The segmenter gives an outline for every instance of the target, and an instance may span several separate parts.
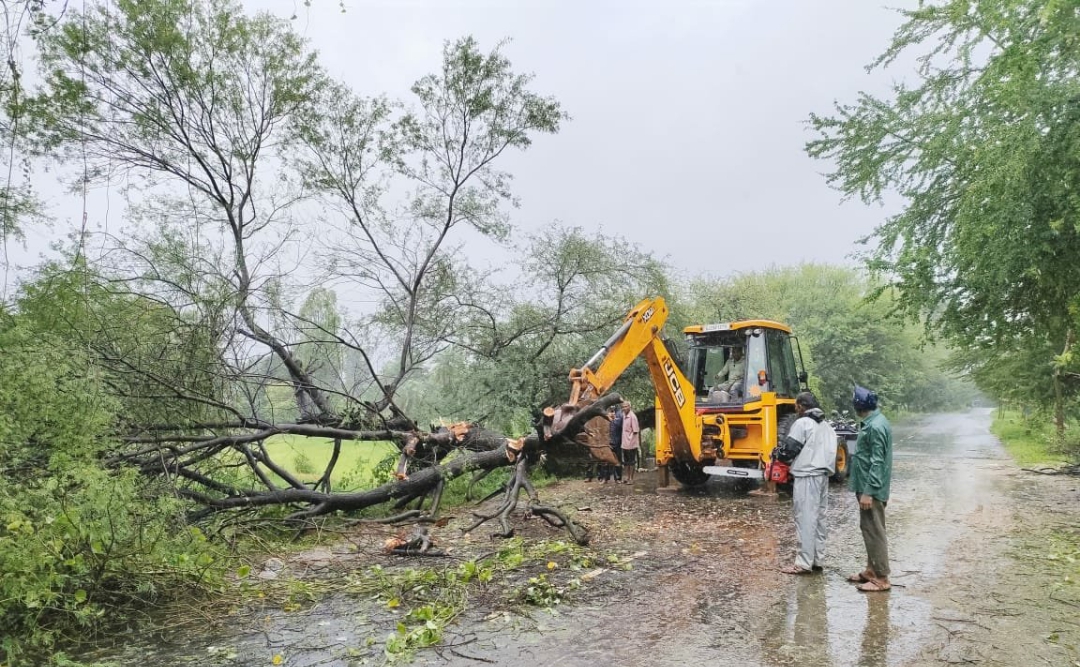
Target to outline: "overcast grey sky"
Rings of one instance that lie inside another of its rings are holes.
[[[473,33],[487,49],[506,36],[514,40],[504,49],[518,70],[535,73],[535,89],[556,96],[573,118],[557,136],[540,138],[528,152],[512,155],[502,164],[514,173],[522,205],[513,218],[521,229],[535,229],[554,220],[622,235],[694,274],[750,270],[764,265],[843,260],[858,239],[880,222],[883,210],[856,202],[843,206],[820,174],[825,165],[810,160],[802,151],[809,134],[803,124],[810,110],[827,111],[834,99],[851,100],[860,89],[884,92],[891,81],[886,73],[867,74],[863,67],[883,49],[901,18],[876,0],[731,0],[662,2],[534,0],[348,0],[344,15],[334,0],[314,0],[310,10],[299,0],[244,0],[248,6],[287,16],[297,14],[296,27],[316,45],[330,70],[362,93],[385,93],[405,97],[410,83],[439,65],[443,41]]]
[[[843,205],[819,173],[827,166],[810,160],[802,149],[810,135],[803,124],[809,111],[828,111],[834,99],[851,100],[860,89],[883,93],[896,73],[865,73],[864,66],[884,48],[901,17],[874,0],[733,0],[660,2],[537,0],[346,0],[347,12],[341,13],[337,0],[313,0],[310,9],[300,0],[244,0],[246,8],[295,17],[295,27],[310,40],[331,72],[363,95],[385,94],[408,100],[411,82],[439,67],[443,41],[473,33],[486,51],[504,37],[514,40],[504,49],[518,71],[535,73],[534,89],[558,98],[573,118],[558,135],[541,137],[528,152],[509,155],[501,165],[515,175],[515,191],[523,204],[512,216],[518,229],[535,230],[554,221],[623,236],[664,258],[683,275],[717,274],[811,261],[848,263],[856,241],[882,220],[883,210],[856,202]],[[52,214],[76,226],[82,199],[44,186]],[[14,259],[26,267],[44,248],[47,234],[35,231]],[[89,210],[90,228],[105,227],[105,202],[99,191]],[[108,228],[118,226],[119,193],[110,192]]]

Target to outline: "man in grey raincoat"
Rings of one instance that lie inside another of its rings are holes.
[[[822,570],[828,531],[826,520],[829,479],[834,472],[837,447],[837,436],[830,422],[826,420],[815,396],[809,392],[802,392],[796,398],[796,410],[799,417],[794,423],[781,445],[796,449],[802,446],[790,467],[790,473],[793,478],[793,502],[798,548],[794,564],[780,569],[786,574],[806,574]]]

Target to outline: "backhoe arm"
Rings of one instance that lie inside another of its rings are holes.
[[[570,374],[572,389],[569,403],[592,402],[605,393],[639,355],[645,358],[669,434],[672,449],[678,456],[695,457],[700,446],[702,428],[701,419],[696,415],[694,403],[694,390],[690,382],[679,369],[660,336],[660,332],[668,317],[669,312],[662,297],[643,300],[630,311],[621,326],[581,369],[573,369]],[[602,361],[595,371],[589,367],[602,357]]]
[[[644,355],[661,409],[671,451],[678,460],[699,460],[703,429],[702,421],[695,411],[694,389],[691,383],[679,369],[662,339],[655,337],[644,351]]]
[[[614,383],[630,365],[650,344],[653,340],[657,340],[669,313],[663,297],[644,299],[629,312],[621,326],[585,364],[581,369],[572,369],[569,376],[572,386],[569,403],[574,406],[583,401],[591,402],[609,391]],[[590,367],[602,357],[603,361],[594,372]]]

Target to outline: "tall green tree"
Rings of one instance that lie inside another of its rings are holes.
[[[173,485],[173,493],[215,509],[301,503],[294,521],[332,512],[343,502],[367,506],[402,497],[395,488],[346,497],[330,493],[328,468],[317,491],[272,458],[266,440],[281,434],[331,438],[336,442],[395,440],[405,450],[425,443],[445,456],[460,440],[418,431],[393,400],[402,383],[455,341],[470,295],[486,286],[478,272],[470,270],[464,250],[473,241],[502,243],[509,229],[507,208],[515,203],[499,159],[509,151],[525,149],[538,134],[555,132],[565,117],[557,101],[533,92],[530,77],[516,72],[498,48],[485,54],[471,37],[446,44],[441,69],[414,84],[415,106],[363,99],[329,79],[304,40],[287,23],[264,14],[246,15],[236,0],[117,0],[91,2],[59,19],[59,29],[41,38],[42,89],[30,105],[43,147],[62,158],[85,160],[91,176],[120,169],[130,176],[128,230],[106,241],[108,250],[94,268],[102,278],[89,293],[131,296],[107,303],[125,315],[144,306],[173,325],[163,359],[179,359],[184,342],[215,356],[195,372],[159,373],[163,365],[136,336],[112,338],[109,362],[128,367],[149,407],[157,396],[207,408],[195,424],[186,412],[163,423],[149,422],[148,413],[130,414],[109,463],[159,473]],[[354,323],[339,317],[330,290],[348,282],[350,298],[375,305]],[[296,204],[316,197],[326,213],[317,229],[305,225]],[[320,276],[299,276],[287,251],[305,256],[311,265],[329,268]],[[410,498],[441,489],[441,474],[428,470]],[[365,367],[349,375],[372,385],[343,387],[342,367],[360,359]],[[290,390],[296,410],[278,410],[282,395]],[[498,449],[505,441],[480,437],[479,448]],[[81,322],[100,324],[101,312],[91,309]]]
[[[266,311],[277,274],[270,268],[295,231],[288,213],[304,193],[284,180],[280,166],[299,127],[315,121],[317,92],[326,85],[326,76],[309,48],[288,23],[265,14],[247,16],[235,0],[207,3],[196,0],[119,0],[113,3],[93,3],[73,12],[40,39],[43,90],[29,105],[45,147],[64,157],[86,162],[89,177],[121,170],[133,175],[132,201],[139,216],[153,226],[149,232],[134,226],[117,242],[118,277],[142,283],[137,288],[177,305],[200,306],[206,291],[228,294],[230,326],[219,333],[236,358],[245,356],[247,340],[272,352],[287,369],[293,385],[322,413],[331,413],[329,401],[283,343],[270,331]]]
[[[516,204],[510,188],[512,176],[498,167],[501,158],[510,152],[527,149],[537,135],[555,133],[567,116],[556,99],[533,91],[532,76],[517,72],[499,46],[485,53],[472,36],[445,43],[441,70],[418,80],[411,88],[416,103],[399,108],[383,99],[365,99],[339,87],[326,90],[321,121],[303,131],[305,150],[296,161],[306,184],[320,195],[344,236],[327,247],[334,277],[355,286],[378,304],[377,312],[365,322],[387,334],[392,343],[382,351],[396,360],[388,373],[370,369],[382,392],[378,407],[390,406],[401,383],[447,346],[460,322],[461,303],[477,290],[476,277],[463,250],[467,241],[505,242],[510,229],[506,208]]]
[[[1058,387],[1053,393],[1059,431],[1064,425],[1063,384],[1073,366],[1077,309],[1080,304],[1080,266],[1073,260],[1080,252],[1080,143],[1080,15],[1075,2],[1059,0],[947,0],[901,12],[906,19],[872,69],[898,63],[901,56],[919,55],[918,66],[910,83],[897,83],[889,97],[860,94],[855,102],[838,104],[831,115],[812,115],[809,122],[818,136],[806,146],[810,156],[833,161],[827,181],[847,196],[873,203],[894,192],[903,197],[903,208],[874,230],[867,256],[869,266],[897,290],[899,308],[925,317],[933,328],[964,348],[991,351],[1029,344],[1059,351],[1044,380]]]
[[[337,393],[346,392],[350,388],[343,374],[343,357],[346,349],[339,341],[339,335],[344,323],[338,306],[337,295],[331,288],[317,287],[307,295],[296,317],[297,331],[295,344],[298,360],[321,387],[331,388]]]

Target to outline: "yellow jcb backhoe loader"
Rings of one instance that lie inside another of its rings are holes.
[[[684,328],[689,354],[685,364],[677,364],[675,352],[660,335],[669,313],[663,298],[644,299],[629,312],[620,328],[581,369],[572,369],[570,406],[585,405],[604,395],[637,357],[644,357],[656,392],[656,463],[663,471],[666,485],[668,473],[685,486],[702,485],[712,475],[748,480],[761,479],[772,449],[795,421],[795,396],[806,387],[807,376],[802,367],[801,351],[796,365],[797,340],[786,325],[769,320],[746,320],[719,324],[697,325]],[[847,475],[847,444],[839,443],[835,481]],[[598,439],[606,435],[606,428],[589,429]],[[716,382],[720,370],[725,370],[725,382]],[[741,369],[741,377],[730,369]],[[590,444],[599,450],[600,442]]]

